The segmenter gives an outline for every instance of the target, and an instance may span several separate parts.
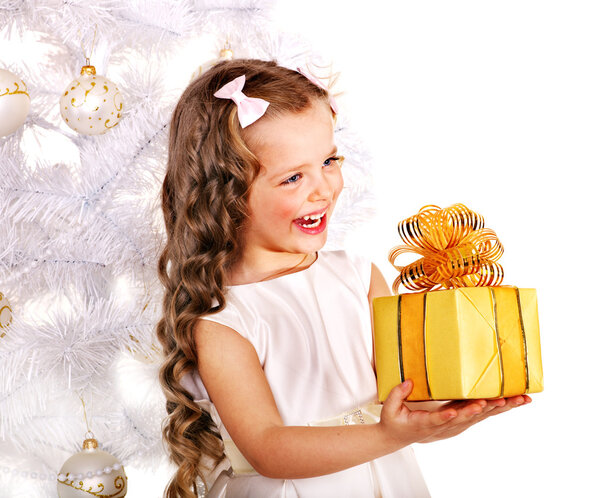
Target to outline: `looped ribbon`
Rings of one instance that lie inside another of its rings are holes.
[[[443,288],[447,289],[460,287],[497,286],[501,284],[503,277],[503,268],[497,261],[504,252],[503,247],[493,230],[484,228],[484,220],[482,216],[472,211],[462,204],[456,204],[444,209],[434,205],[426,205],[415,215],[400,222],[398,228],[401,239],[406,245],[396,246],[390,251],[388,259],[400,273],[393,284],[393,289],[396,294],[400,283],[409,290],[428,291]],[[396,258],[403,253],[415,253],[421,255],[420,259],[406,266],[395,265]]]
[[[308,70],[297,66],[297,71],[299,72],[317,86],[325,90],[329,93],[329,89],[318,79],[311,74]],[[337,116],[338,113],[338,107],[334,97],[330,95],[329,98],[330,107]]]
[[[258,98],[250,97],[246,96],[242,91],[245,84],[245,75],[241,75],[223,86],[218,91],[214,93],[214,97],[233,100],[237,106],[238,110],[238,117],[241,127],[244,128],[257,120],[264,115],[269,104],[266,100]]]

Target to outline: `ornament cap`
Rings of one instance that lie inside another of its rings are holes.
[[[87,74],[90,75],[94,75],[96,74],[96,70],[94,66],[92,65],[86,65],[81,67],[81,75]]]
[[[225,60],[232,60],[233,58],[233,52],[231,49],[227,48],[223,48],[220,52],[220,59]]]
[[[83,449],[85,450],[89,450],[96,449],[98,446],[97,440],[93,438],[89,438],[84,440],[83,445]]]

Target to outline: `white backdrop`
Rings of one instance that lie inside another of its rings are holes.
[[[396,222],[417,212],[425,204],[449,205],[460,201],[485,216],[487,226],[495,230],[506,249],[502,262],[507,284],[538,289],[545,392],[533,395],[533,403],[486,422],[453,439],[442,443],[414,446],[433,497],[558,496],[599,496],[596,478],[598,436],[595,364],[599,349],[599,326],[595,318],[598,276],[597,217],[595,170],[599,167],[600,97],[600,5],[591,1],[407,1],[363,2],[305,0],[281,4],[279,19],[284,29],[302,32],[330,57],[341,74],[338,89],[346,91],[343,105],[371,148],[374,158],[379,214],[348,244],[372,257],[391,284],[397,273],[387,261],[387,250],[399,243]]]
[[[286,31],[296,31],[311,39],[318,53],[328,54],[341,75],[337,88],[346,94],[337,101],[368,145],[373,158],[378,215],[350,238],[347,245],[370,256],[391,283],[397,274],[386,258],[390,248],[399,243],[396,222],[417,212],[425,204],[449,205],[460,201],[486,217],[486,225],[495,230],[507,250],[502,258],[507,284],[538,289],[545,392],[533,395],[533,404],[485,422],[450,441],[414,447],[434,498],[463,497],[600,496],[595,478],[599,438],[594,366],[600,350],[599,329],[595,316],[598,272],[597,219],[595,170],[600,164],[600,4],[594,1],[515,0],[398,1],[371,2],[307,0],[296,2],[279,0],[278,21]],[[159,496],[170,475],[163,470],[148,472],[131,467],[127,469],[132,496]],[[147,489],[140,491],[140,482],[148,482]]]

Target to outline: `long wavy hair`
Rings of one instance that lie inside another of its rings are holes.
[[[241,75],[246,75],[243,92],[246,96],[262,98],[270,103],[266,112],[260,119],[270,119],[286,113],[299,113],[319,101],[328,102],[329,93],[296,71],[280,66],[276,62],[251,59],[236,59],[218,63],[191,83],[184,91],[173,113],[170,128],[167,168],[162,190],[162,204],[167,240],[158,262],[158,275],[164,287],[163,314],[157,325],[156,334],[163,348],[164,358],[159,374],[161,386],[166,398],[167,415],[163,422],[162,433],[170,459],[178,468],[165,489],[164,498],[190,498],[198,495],[198,477],[206,486],[205,475],[224,459],[222,440],[210,414],[194,403],[192,395],[179,383],[183,376],[197,368],[193,328],[197,318],[223,310],[226,302],[227,274],[243,252],[243,233],[248,214],[248,199],[250,188],[260,169],[259,162],[248,146],[247,135],[239,123],[236,104],[231,100],[216,98],[213,94],[226,83]]]

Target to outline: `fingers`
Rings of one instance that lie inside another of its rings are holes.
[[[486,400],[465,400],[456,405],[456,419],[452,422],[456,425],[459,425],[468,421],[492,409],[488,404]]]
[[[511,408],[505,408],[509,403],[503,398],[489,400],[482,399],[464,400],[458,400],[448,403],[444,408],[455,410],[456,416],[451,425],[458,425],[467,424],[471,425],[493,414],[499,413],[499,409],[507,410]]]
[[[483,399],[478,399],[474,400],[463,400],[452,403],[452,407],[456,412],[456,416],[446,426],[440,426],[439,430],[433,440],[438,439],[442,439],[460,434],[466,429],[490,416],[497,409],[496,405],[503,402],[496,403],[495,400],[491,403]]]
[[[429,436],[424,438],[419,442],[431,442],[455,436],[463,432],[472,426],[484,420],[490,416],[499,414],[521,405],[527,404],[531,402],[531,398],[526,395],[522,395],[507,398],[467,400],[458,400],[450,402],[445,405],[436,413],[432,412],[432,420],[439,424],[434,429],[433,426]],[[447,415],[443,412],[454,410],[457,415],[440,423]]]
[[[483,407],[482,411],[473,418],[473,423],[480,421],[488,417],[500,414],[508,411],[514,408],[531,402],[531,397],[525,395],[512,396],[514,397],[483,400],[476,400],[480,402],[485,402],[487,406]]]
[[[498,411],[506,411],[509,409],[526,404],[531,403],[531,398],[527,395],[519,395],[505,398],[499,398],[491,400],[488,400],[488,403],[493,404],[495,407],[503,410],[495,410]]]
[[[410,379],[394,387],[382,407],[381,419],[382,427],[386,427],[392,435],[401,427],[405,431],[410,427],[415,441],[428,442],[448,438],[456,435],[490,416],[499,414],[521,405],[532,402],[528,395],[522,395],[505,398],[489,399],[458,400],[452,401],[431,412],[423,410],[411,410],[404,403],[412,391],[413,383]]]
[[[492,410],[488,406],[486,400],[463,400],[451,402],[435,411],[431,412],[417,411],[410,413],[410,420],[417,423],[423,427],[429,427],[431,431],[425,440],[430,441],[450,437],[461,432],[471,425],[474,424],[485,410]]]
[[[429,425],[440,426],[454,419],[458,416],[458,412],[453,408],[444,408],[439,411],[431,412],[428,415],[428,419]]]
[[[452,408],[459,410],[464,408],[475,403],[482,408],[487,407],[487,400],[477,399],[465,399],[463,400],[455,400],[450,402],[445,405],[445,407]]]
[[[384,411],[386,415],[393,416],[402,408],[404,402],[413,390],[413,384],[412,380],[408,379],[403,382],[403,383],[396,386],[391,390],[383,405],[382,412],[383,417]]]
[[[527,395],[520,395],[516,396],[507,398],[508,403],[513,405],[514,406],[518,406],[530,403],[531,402],[531,398]]]
[[[496,399],[492,399],[488,400],[488,404],[493,407],[502,407],[506,405],[506,399],[504,398],[498,398]]]
[[[482,408],[484,413],[498,408],[507,407],[511,408],[525,404],[531,403],[531,398],[527,395],[512,396],[514,397],[503,398],[468,400],[456,400],[448,403],[443,407],[451,407],[457,409],[461,409],[465,407],[469,404],[475,402],[479,403]]]

